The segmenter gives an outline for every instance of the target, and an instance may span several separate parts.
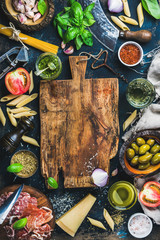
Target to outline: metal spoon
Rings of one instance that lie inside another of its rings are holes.
[[[52,72],[55,68],[56,70],[56,67],[54,63],[53,62],[49,62],[48,65],[49,66],[41,70],[38,70],[34,72],[36,76],[38,76],[42,74],[42,73],[48,69],[52,70]]]

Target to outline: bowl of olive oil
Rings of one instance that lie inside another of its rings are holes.
[[[113,207],[118,210],[127,210],[134,206],[137,200],[137,191],[135,187],[129,182],[125,181],[119,181],[115,183],[110,187],[108,194],[108,199],[109,201],[112,206]]]
[[[139,78],[131,81],[128,85],[126,95],[127,100],[129,103],[131,105],[136,108],[144,108],[148,106],[152,103],[155,98],[156,92],[155,94],[155,89],[152,83],[146,79],[140,78]]]

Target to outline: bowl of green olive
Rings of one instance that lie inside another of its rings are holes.
[[[126,141],[122,146],[120,150],[119,159],[122,167],[126,173],[132,176],[140,175],[144,175],[159,171],[160,169],[160,135],[158,132],[149,130],[151,131],[144,131],[136,134]]]

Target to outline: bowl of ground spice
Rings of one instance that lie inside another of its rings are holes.
[[[118,57],[121,63],[126,66],[131,67],[138,65],[142,60],[143,58],[143,50],[141,46],[137,43],[133,41],[128,41],[121,45],[118,51]]]
[[[28,178],[34,175],[38,168],[38,160],[35,154],[32,152],[28,150],[20,150],[13,155],[11,159],[11,164],[18,163],[20,163],[23,167],[21,171],[17,173],[14,173],[19,177],[24,178]]]

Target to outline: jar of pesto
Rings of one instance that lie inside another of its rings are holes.
[[[42,79],[51,80],[56,79],[60,74],[62,70],[62,64],[60,58],[56,55],[52,53],[48,52],[42,54],[37,58],[36,65],[36,72],[40,71],[38,72],[40,73],[39,75]]]

